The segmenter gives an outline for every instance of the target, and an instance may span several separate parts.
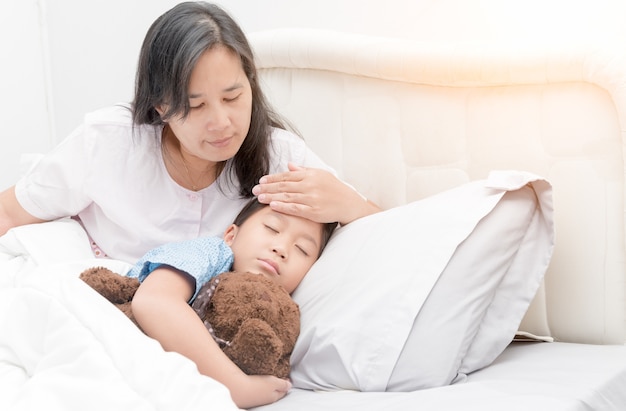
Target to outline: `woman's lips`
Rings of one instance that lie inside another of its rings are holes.
[[[230,143],[232,139],[232,137],[228,137],[230,138],[226,138],[209,142],[209,144],[217,148],[222,148],[227,147]]]

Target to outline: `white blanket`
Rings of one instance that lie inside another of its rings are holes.
[[[116,308],[79,279],[78,274],[88,267],[104,265],[117,272],[126,272],[128,265],[119,261],[94,259],[85,233],[75,221],[64,220],[16,228],[0,238],[0,410],[197,410],[238,410],[224,385],[199,374],[193,362],[178,354],[165,352],[156,341],[146,336]]]

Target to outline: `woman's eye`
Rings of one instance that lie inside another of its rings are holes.
[[[225,98],[224,97],[224,101],[227,102],[233,102],[237,100],[241,95],[242,94],[239,94],[233,97]]]
[[[274,233],[278,233],[278,230],[273,227],[268,225],[264,225],[266,228]]]
[[[196,110],[201,108],[204,107],[204,103],[201,103],[201,104],[194,106],[190,106],[190,110]]]

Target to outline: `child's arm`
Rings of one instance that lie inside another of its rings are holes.
[[[195,280],[187,274],[169,267],[160,267],[153,271],[141,284],[132,301],[132,309],[137,321],[145,333],[160,342],[165,350],[178,352],[195,362],[200,373],[209,376],[222,383],[228,388],[235,403],[241,408],[249,408],[274,402],[285,396],[291,386],[289,382],[273,376],[248,376],[242,371],[226,356],[213,339],[198,316],[187,302],[195,291]]]

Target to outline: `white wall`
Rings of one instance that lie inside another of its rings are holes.
[[[20,152],[47,151],[78,125],[85,112],[104,106],[131,99],[138,51],[145,32],[155,18],[179,1],[170,0],[3,0],[0,4],[0,43],[5,54],[0,67],[1,119],[4,126],[0,149],[0,190],[12,184],[17,177],[17,163]],[[497,42],[553,42],[557,44],[580,42],[626,41],[626,0],[443,0],[215,0],[235,17],[246,32],[283,27],[306,27],[331,29],[375,35],[400,37],[472,47]]]
[[[595,20],[602,19],[604,30],[611,30],[622,25],[625,13],[604,13],[609,4],[626,3],[621,0],[499,0],[232,0],[215,0],[231,13],[247,32],[280,27],[316,27],[378,35],[404,37],[443,42],[492,41],[497,38],[525,39],[554,27],[554,38],[565,36],[588,36]],[[146,30],[156,17],[177,3],[178,0],[39,0],[47,3],[54,104],[57,136],[62,137],[74,128],[85,111],[131,98],[138,52]],[[568,21],[568,14],[577,17]],[[582,15],[587,21],[579,21]]]
[[[21,153],[48,150],[52,145],[52,137],[50,131],[52,127],[51,119],[48,115],[48,96],[46,89],[47,74],[42,25],[40,17],[41,13],[36,0],[12,0],[0,2],[0,49],[2,53],[0,59],[0,190],[9,186],[17,179],[19,172],[19,158]]]

